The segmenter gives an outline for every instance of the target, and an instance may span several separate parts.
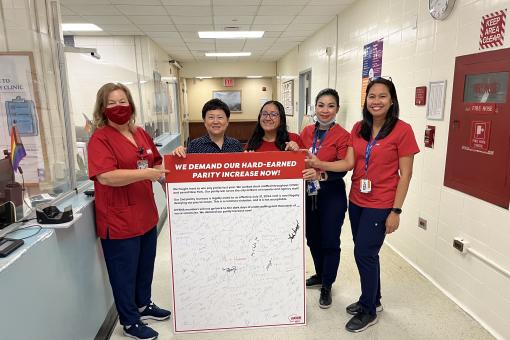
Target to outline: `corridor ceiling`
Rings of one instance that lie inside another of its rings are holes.
[[[205,57],[205,52],[251,52],[252,56],[226,59],[230,61],[256,61],[265,62],[276,61],[297,45],[311,36],[356,0],[61,0],[62,23],[92,23],[102,28],[103,32],[68,32],[64,34],[85,35],[145,35],[149,37],[169,54],[174,59],[181,61],[207,61],[224,59]],[[197,31],[239,30],[266,31],[262,39],[199,39]]]

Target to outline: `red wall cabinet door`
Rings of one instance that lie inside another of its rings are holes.
[[[508,209],[510,200],[510,55],[510,49],[502,49],[494,51],[462,56],[456,58],[449,129],[449,133],[444,185],[502,207]]]

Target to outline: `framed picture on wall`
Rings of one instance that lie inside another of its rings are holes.
[[[293,101],[294,80],[290,80],[282,83],[281,94],[282,105],[283,105],[285,110],[285,114],[288,116],[293,116],[294,112]]]
[[[216,90],[218,91],[213,91],[213,98],[215,98],[219,99],[223,101],[227,104],[229,108],[232,113],[238,113],[242,112],[241,99],[241,90]]]

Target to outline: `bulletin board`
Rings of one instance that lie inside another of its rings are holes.
[[[288,80],[290,81],[283,82],[281,86],[281,100],[285,110],[285,114],[288,116],[293,116],[294,114],[294,107],[293,103],[294,97],[294,81],[292,80]]]

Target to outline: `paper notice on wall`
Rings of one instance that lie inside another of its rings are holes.
[[[171,241],[174,325],[175,332],[192,332],[224,329],[305,324],[304,249],[304,194],[302,172],[305,157],[303,153],[283,152],[262,153],[208,154],[189,154],[185,160],[166,156],[165,167],[170,170],[167,180],[168,206]]]

